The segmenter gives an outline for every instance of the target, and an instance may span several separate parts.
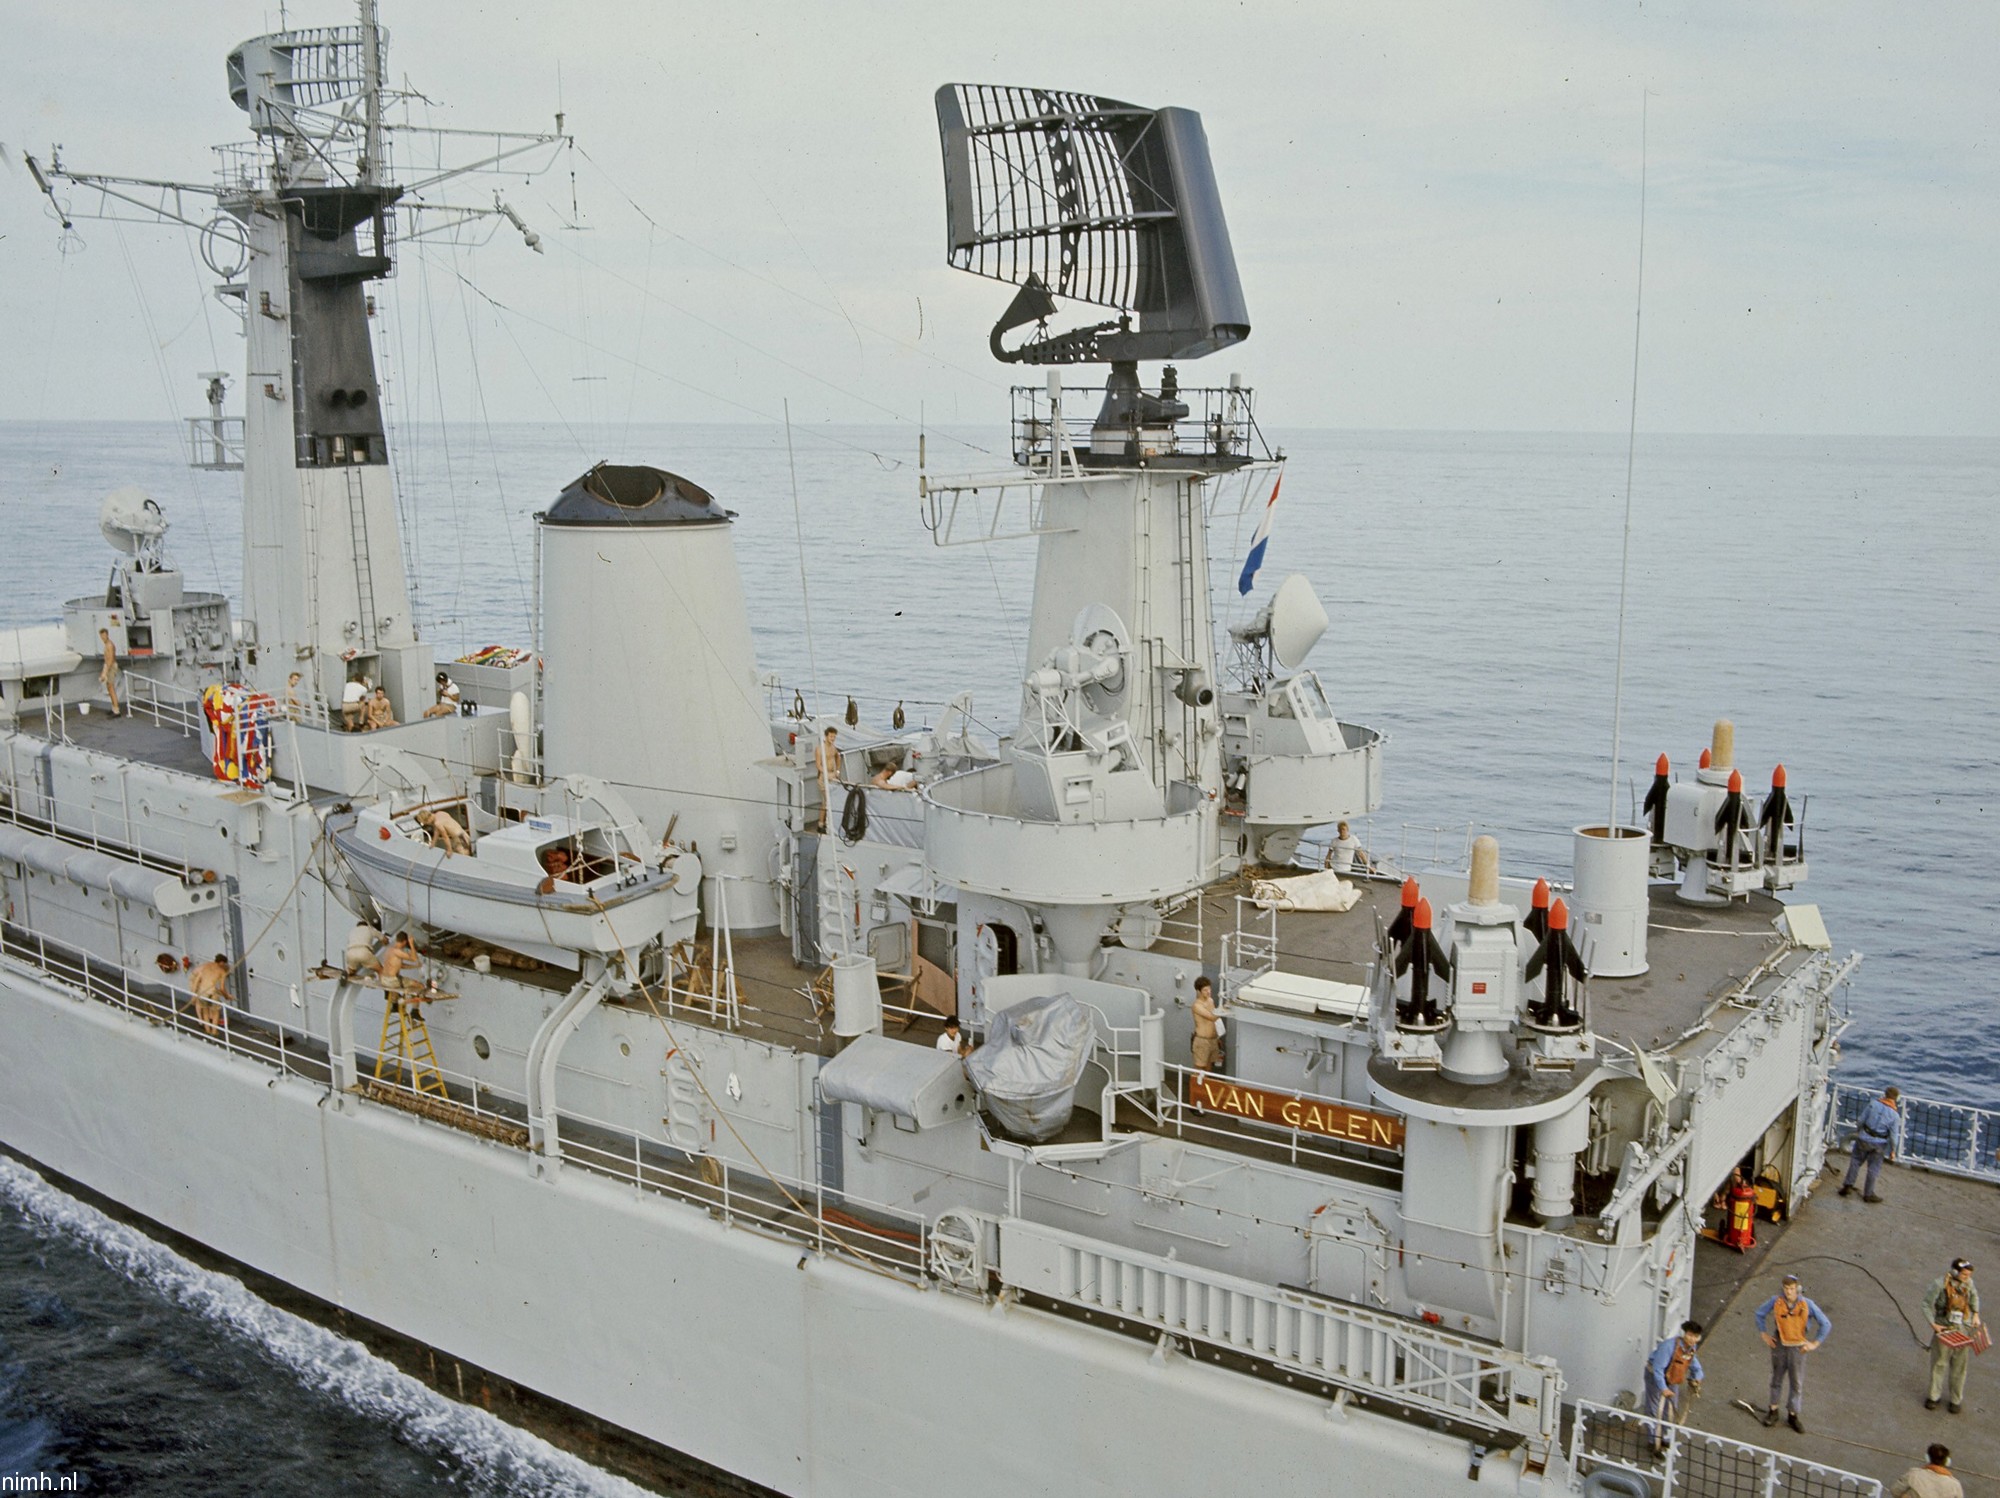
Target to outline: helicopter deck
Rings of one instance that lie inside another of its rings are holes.
[[[1952,1448],[1954,1467],[1969,1494],[2000,1494],[2000,1399],[1995,1398],[1992,1358],[1975,1359],[1961,1414],[1925,1410],[1928,1328],[1919,1305],[1925,1290],[1958,1255],[1973,1259],[1976,1273],[1990,1264],[1984,1256],[2000,1237],[2000,1192],[1989,1182],[1919,1169],[1886,1167],[1880,1182],[1883,1204],[1835,1194],[1847,1157],[1836,1154],[1818,1180],[1810,1201],[1786,1224],[1757,1223],[1757,1246],[1743,1255],[1706,1240],[1698,1246],[1692,1315],[1710,1329],[1700,1352],[1707,1377],[1687,1423],[1723,1435],[1888,1481],[1924,1460],[1925,1446],[1936,1440]],[[1754,1326],[1754,1312],[1794,1272],[1834,1325],[1831,1337],[1809,1359],[1802,1415],[1804,1433],[1762,1426],[1736,1400],[1762,1411],[1768,1395],[1769,1360]]]

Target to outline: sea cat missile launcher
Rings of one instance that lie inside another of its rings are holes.
[[[1240,378],[1197,385],[1187,367],[1246,340],[1251,325],[1199,116],[1065,91],[955,84],[937,92],[950,264],[1015,288],[990,349],[1046,373],[1014,396],[1011,463],[921,482],[928,541],[1036,548],[1016,725],[991,743],[949,681],[863,683],[865,696],[951,704],[883,725],[778,687],[760,664],[737,571],[731,496],[644,461],[592,466],[539,514],[529,649],[440,662],[418,628],[405,573],[371,299],[410,234],[522,221],[503,201],[447,210],[432,172],[398,183],[380,29],[368,4],[358,24],[258,36],[229,56],[228,91],[255,133],[214,184],[163,186],[34,163],[61,221],[146,211],[193,224],[245,336],[235,416],[219,380],[189,430],[198,462],[243,473],[243,597],[183,587],[160,506],[127,492],[106,505],[110,584],[0,638],[0,1144],[147,1219],[468,1368],[766,1489],[792,1494],[1457,1492],[1464,1482],[1581,1492],[1602,1472],[1661,1476],[1648,1433],[1619,1408],[1649,1350],[1685,1317],[1708,1195],[1746,1161],[1802,1202],[1825,1156],[1835,992],[1848,973],[1810,906],[1780,899],[1803,875],[1803,797],[1760,826],[1725,731],[1653,825],[1580,825],[1559,867],[1475,839],[1420,867],[1384,844],[1330,871],[1295,865],[1304,833],[1381,805],[1386,736],[1340,717],[1310,656],[1328,621],[1308,579],[1285,577],[1220,641],[1211,585],[1210,522],[1267,507],[1283,474]],[[470,170],[546,166],[560,135],[485,136]],[[226,958],[220,1018],[190,1002],[193,968]],[[1222,1064],[1188,1064],[1199,1024]]]

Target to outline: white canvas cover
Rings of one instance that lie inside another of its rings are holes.
[[[1326,870],[1289,878],[1252,880],[1251,900],[1262,908],[1284,911],[1320,911],[1343,912],[1351,908],[1360,898],[1360,891],[1334,871]]]

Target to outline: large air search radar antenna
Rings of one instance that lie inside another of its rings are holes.
[[[942,87],[935,96],[944,158],[950,264],[1021,288],[991,334],[991,351],[1002,361],[1047,365],[1193,359],[1244,340],[1251,329],[1199,115],[1181,108],[1148,109],[1079,93],[958,83]],[[1060,296],[1116,310],[1118,318],[1062,332],[1048,330]],[[1002,337],[1032,322],[1037,330],[1022,344],[1008,349]]]
[[[1077,92],[953,83],[935,95],[944,164],[949,263],[960,269],[1015,285],[1016,296],[990,332],[990,349],[1002,362],[1047,365],[1109,364],[1102,405],[1086,432],[1068,430],[1054,372],[1046,402],[1034,390],[1016,390],[1016,460],[1029,468],[1061,463],[1066,452],[1090,468],[1165,461],[1179,466],[1232,467],[1245,463],[1252,433],[1247,390],[1187,391],[1170,363],[1154,393],[1140,387],[1138,362],[1198,358],[1247,339],[1249,319],[1199,115],[1182,108],[1149,109]],[[1061,298],[1113,311],[1112,317],[1064,329],[1050,328]],[[1176,429],[1194,413],[1189,400],[1201,403],[1198,434],[1191,445]],[[1010,346],[1008,336],[1026,327],[1030,332]]]

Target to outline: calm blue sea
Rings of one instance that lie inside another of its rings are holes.
[[[1500,834],[1507,871],[1567,876],[1568,828],[1630,806],[1660,752],[1688,771],[1716,716],[1733,717],[1747,783],[1760,794],[1778,761],[1805,800],[1811,879],[1795,897],[1819,902],[1838,946],[1864,951],[1841,1075],[1941,1099],[2000,1107],[1990,1036],[2000,932],[1989,864],[2000,821],[2000,441],[1649,436],[1637,450],[1618,789],[1611,766],[1626,456],[1623,436],[1303,431],[1281,434],[1290,461],[1260,596],[1292,570],[1312,579],[1334,620],[1312,660],[1342,716],[1390,733],[1386,803],[1365,831],[1376,849],[1409,858],[1461,848],[1470,822]],[[339,1338],[289,1317],[0,1162],[0,1471],[82,1471],[95,1491],[309,1493],[364,1484],[379,1492],[611,1492],[623,1486],[482,1415],[443,1403]],[[961,689],[992,729],[1012,722],[1033,557],[1029,543],[938,549],[923,524],[913,432],[829,426],[784,431],[750,426],[569,427],[420,428],[399,453],[409,556],[420,580],[419,616],[442,652],[528,638],[533,513],[596,459],[653,462],[694,478],[739,515],[736,540],[763,666],[835,708],[851,693],[878,719],[905,700],[914,718]],[[235,590],[239,565],[235,479],[183,469],[173,430],[150,425],[0,424],[0,553],[15,560],[0,625],[54,617],[59,599],[102,589],[112,559],[94,524],[103,493],[136,482],[166,507],[171,551],[196,585]],[[1227,492],[1210,521],[1218,585],[1228,587],[1264,495]],[[929,434],[933,474],[1000,467],[1005,428]]]

